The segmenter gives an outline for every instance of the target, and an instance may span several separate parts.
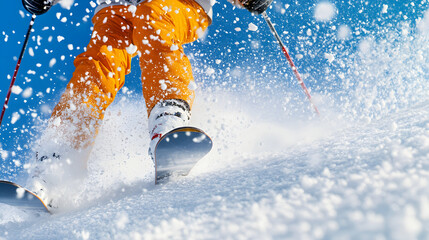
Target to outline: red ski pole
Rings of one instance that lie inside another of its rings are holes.
[[[286,48],[277,32],[274,27],[271,21],[266,12],[263,12],[262,14],[269,27],[271,31],[274,35],[279,44],[291,67],[297,79],[305,93],[316,113],[320,116],[318,109],[314,103],[313,104],[312,98],[302,78],[297,69],[297,68],[292,60],[292,59],[288,53]]]
[[[0,118],[0,129],[1,127],[2,121],[6,110],[8,106],[8,103],[10,99],[10,96],[12,92],[12,88],[14,85],[17,75],[23,56],[25,52],[26,47],[28,42],[31,31],[32,28],[35,20],[36,15],[33,15],[28,29],[24,43],[19,57],[17,63],[11,82],[5,101],[2,112]]]

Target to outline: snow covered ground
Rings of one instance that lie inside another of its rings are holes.
[[[125,126],[114,128],[123,119],[128,119],[130,128],[140,124],[133,116],[136,111],[132,107],[122,108],[120,103],[113,107],[108,115],[92,158],[90,178],[75,199],[75,209],[66,210],[51,216],[31,218],[16,210],[13,216],[10,209],[1,209],[0,237],[7,239],[223,239],[427,239],[429,235],[429,120],[428,100],[407,109],[393,113],[370,123],[327,123],[322,120],[306,121],[307,126],[276,125],[263,129],[269,123],[261,121],[251,123],[243,111],[240,121],[224,112],[222,121],[230,121],[243,124],[230,127],[196,119],[195,124],[205,126],[217,145],[211,154],[197,165],[190,176],[161,186],[153,186],[153,171],[142,146],[141,152],[131,150],[139,145],[145,145],[144,137],[129,135]],[[221,142],[228,135],[246,135],[251,130],[253,138],[232,137],[229,142]],[[281,151],[272,151],[272,136]],[[129,146],[121,152],[122,144]],[[109,154],[112,159],[105,159]]]

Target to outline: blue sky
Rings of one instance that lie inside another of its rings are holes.
[[[80,0],[69,10],[56,6],[44,15],[37,17],[28,47],[21,66],[16,83],[23,91],[31,89],[32,93],[29,97],[13,94],[0,131],[0,136],[3,166],[0,175],[17,169],[11,161],[18,158],[22,161],[34,139],[40,132],[40,123],[46,120],[73,72],[73,58],[82,52],[88,41],[91,33],[91,18],[94,10],[88,1]],[[315,6],[323,1],[312,0],[308,1],[275,1],[268,11],[278,31],[300,70],[306,77],[307,86],[314,92],[333,92],[342,82],[333,73],[329,79],[325,79],[326,69],[334,70],[342,66],[331,64],[325,53],[335,52],[343,58],[347,58],[346,54],[358,48],[360,41],[369,36],[377,37],[383,29],[388,29],[402,22],[408,22],[413,26],[418,18],[422,18],[428,3],[421,4],[410,1],[331,1],[336,7],[336,15],[330,21],[322,22],[315,20]],[[253,80],[258,82],[257,87],[264,87],[281,83],[283,87],[295,92],[305,101],[305,97],[296,83],[282,53],[261,16],[253,16],[245,10],[235,9],[226,1],[222,0],[214,6],[214,19],[205,38],[187,46],[186,50],[194,67],[195,80],[204,86],[220,85],[226,88],[237,85],[245,88],[247,83],[243,78],[250,75]],[[9,3],[0,16],[0,47],[0,102],[4,100],[30,19],[18,0]],[[140,76],[137,59],[134,59],[132,73],[127,76],[125,86],[138,97],[141,89]],[[352,31],[348,39],[338,39],[338,33],[340,26],[346,26]],[[250,23],[257,27],[257,32],[249,29]],[[18,121],[12,121],[13,116],[19,116]]]

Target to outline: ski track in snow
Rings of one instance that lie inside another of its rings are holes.
[[[115,174],[121,174],[121,169],[111,175],[116,178],[107,183],[96,183],[93,192],[100,186],[106,191],[76,209],[28,220],[11,219],[12,223],[3,223],[0,227],[0,236],[6,239],[144,239],[259,239],[423,239],[428,238],[429,208],[429,194],[427,190],[429,179],[429,138],[428,101],[408,109],[390,114],[381,119],[365,125],[355,123],[334,131],[324,137],[293,144],[286,142],[283,152],[262,152],[248,150],[255,155],[236,155],[224,149],[219,153],[214,152],[199,163],[189,176],[161,186],[153,186],[150,160],[142,162],[143,176],[125,177],[122,182]],[[118,182],[120,186],[106,186]]]

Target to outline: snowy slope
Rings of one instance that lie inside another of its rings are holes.
[[[261,151],[254,147],[248,148],[247,154],[234,154],[235,150],[219,147],[196,167],[190,176],[162,186],[154,186],[148,158],[140,162],[142,174],[133,173],[133,169],[139,168],[138,164],[125,161],[117,164],[118,168],[112,166],[107,177],[93,171],[92,184],[106,189],[105,194],[90,186],[80,195],[88,197],[76,208],[53,215],[21,221],[15,219],[10,223],[0,225],[0,236],[6,239],[169,239],[173,238],[188,239],[337,239],[425,239],[429,237],[429,194],[427,190],[429,183],[429,116],[428,101],[391,114],[369,124],[349,123],[335,130],[324,125],[324,137],[313,135],[313,139],[298,137],[299,143],[281,142],[284,150],[280,152]],[[107,122],[114,122],[114,115],[130,116],[133,109],[118,111],[121,107],[115,106]],[[275,131],[299,131],[286,126],[277,126]],[[262,134],[256,133],[263,143],[269,139]],[[107,186],[118,181],[121,187]],[[312,121],[307,124],[323,124],[323,122]],[[121,171],[130,173],[120,178]],[[134,156],[129,156],[128,161],[133,162]],[[89,196],[96,196],[93,200],[87,200]],[[3,219],[6,211],[0,210]],[[104,181],[112,177],[111,183]],[[239,151],[245,148],[237,145]],[[257,142],[249,139],[250,144]],[[94,179],[101,180],[97,184]]]

